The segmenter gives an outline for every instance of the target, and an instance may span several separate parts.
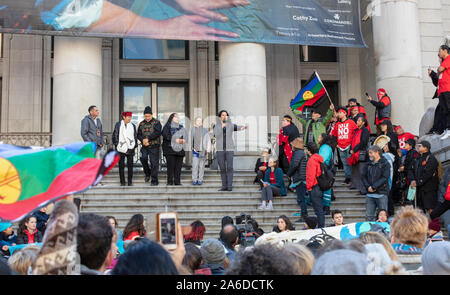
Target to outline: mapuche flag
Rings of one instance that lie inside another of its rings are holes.
[[[44,206],[53,201],[69,195],[82,192],[99,183],[103,176],[109,172],[120,159],[116,151],[109,151],[103,159],[95,159],[96,144],[89,142],[82,142],[47,148],[40,148],[22,147],[0,144],[0,221],[17,221],[36,209]]]
[[[291,110],[296,110],[303,111],[305,107],[315,107],[321,104],[328,96],[327,92],[324,85],[316,71],[314,73],[305,85],[300,91],[295,98],[291,100],[290,104]]]

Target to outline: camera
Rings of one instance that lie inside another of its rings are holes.
[[[258,227],[256,221],[251,218],[251,215],[243,213],[239,214],[241,215],[236,216],[236,226],[238,231],[239,237],[239,243],[240,245],[245,247],[254,245],[256,240],[259,236],[256,232],[257,228],[254,226]]]

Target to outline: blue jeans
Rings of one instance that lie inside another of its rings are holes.
[[[341,160],[343,164],[345,174],[345,178],[347,179],[351,179],[352,170],[352,166],[349,166],[347,162],[347,159],[351,156],[350,152],[350,148],[344,151],[341,151],[338,147],[338,150]]]
[[[366,221],[376,221],[376,215],[377,209],[380,210],[382,209],[387,210],[387,197],[385,194],[384,196],[380,198],[366,197]]]
[[[323,228],[325,225],[325,217],[323,209],[323,203],[322,205],[323,199],[323,193],[320,189],[318,185],[317,185],[312,188],[312,189],[310,193],[310,196],[313,208],[316,215],[318,219],[318,228]]]
[[[297,186],[296,187],[297,203],[299,206],[301,210],[301,214],[302,216],[306,216],[308,215],[307,211],[306,198],[306,184],[303,182],[302,182]]]

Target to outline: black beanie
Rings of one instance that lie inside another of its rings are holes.
[[[153,114],[152,111],[151,107],[150,106],[146,106],[144,111],[144,115],[147,114]]]
[[[410,140],[409,138],[406,142],[406,144],[409,144],[414,150],[416,143],[416,141],[415,140],[410,138]]]

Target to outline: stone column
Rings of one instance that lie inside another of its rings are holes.
[[[420,120],[425,111],[423,89],[423,83],[421,69],[422,64],[418,7],[417,0],[376,0],[373,9],[373,30],[374,46],[376,65],[376,72],[377,88],[384,88],[390,96],[392,100],[392,118],[393,124],[401,124],[405,131],[417,134],[419,133],[419,128]]]
[[[81,121],[88,113],[88,109],[90,105],[96,105],[99,109],[101,118],[102,110],[102,38],[55,37],[54,48],[53,100],[52,145],[60,145],[78,141],[82,141],[80,132],[81,126]]]
[[[259,154],[260,149],[268,144],[267,113],[267,95],[266,62],[265,45],[252,43],[219,43],[219,85],[218,110],[224,109],[228,111],[234,124],[242,125],[248,125],[249,129],[244,131],[235,132],[236,146],[235,169],[250,169],[254,166],[255,156]]]

